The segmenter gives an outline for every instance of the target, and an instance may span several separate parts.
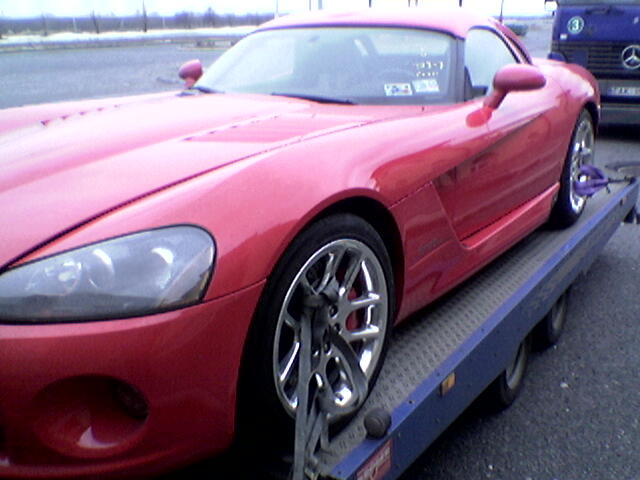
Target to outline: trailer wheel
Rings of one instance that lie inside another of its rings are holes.
[[[338,214],[321,219],[302,232],[292,243],[276,266],[265,287],[246,346],[241,381],[239,423],[247,427],[249,436],[256,437],[263,431],[273,447],[292,445],[294,421],[298,400],[297,394],[299,355],[301,351],[300,318],[311,300],[323,303],[313,326],[312,360],[313,378],[310,387],[311,391],[322,387],[329,394],[333,412],[331,420],[337,422],[351,415],[363,399],[358,397],[352,367],[359,368],[371,386],[376,380],[384,358],[394,315],[395,293],[390,259],[382,239],[375,229],[360,217],[348,214]],[[331,341],[337,335],[341,338],[339,344]]]
[[[501,411],[508,407],[514,402],[522,387],[531,350],[531,335],[528,335],[518,347],[513,359],[507,367],[493,382],[484,393],[483,398],[483,402],[491,411]]]
[[[563,332],[567,317],[568,302],[570,289],[567,289],[558,299],[547,314],[535,327],[533,333],[533,337],[534,347],[538,350],[543,350],[556,344]]]
[[[580,166],[593,163],[595,138],[592,118],[588,111],[583,110],[577,120],[568,149],[560,180],[560,188],[556,202],[552,210],[550,220],[551,225],[562,228],[567,227],[576,222],[584,210],[586,202],[586,197],[578,195],[573,183],[581,179]]]

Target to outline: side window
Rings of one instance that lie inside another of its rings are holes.
[[[492,31],[484,29],[473,29],[468,32],[465,42],[465,51],[464,55],[465,69],[468,74],[467,83],[467,98],[471,98],[482,94],[486,94],[491,88],[495,73],[502,67],[508,64],[519,62],[501,38]]]

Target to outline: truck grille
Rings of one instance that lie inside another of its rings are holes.
[[[623,67],[621,60],[622,51],[631,44],[627,42],[590,42],[586,41],[566,42],[553,41],[551,50],[560,52],[566,57],[569,62],[582,64],[596,76],[611,76],[625,78],[635,78],[640,77],[640,69],[636,70],[629,70]],[[587,64],[582,61],[586,56]]]

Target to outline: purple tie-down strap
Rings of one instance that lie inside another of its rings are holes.
[[[575,193],[581,196],[591,197],[600,190],[607,187],[611,180],[605,176],[603,171],[592,165],[583,165],[580,169],[580,176],[581,180],[576,180],[573,184]]]

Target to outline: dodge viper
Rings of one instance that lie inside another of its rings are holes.
[[[0,477],[92,476],[115,473],[152,472],[225,451],[241,431],[255,437],[289,429],[297,407],[302,319],[314,318],[312,387],[329,391],[335,420],[359,402],[358,380],[373,383],[382,363],[391,327],[449,290],[541,225],[568,226],[578,219],[586,203],[575,189],[582,163],[590,163],[599,115],[599,90],[591,75],[579,66],[532,58],[516,36],[499,22],[460,10],[413,9],[400,12],[320,12],[276,18],[246,36],[206,70],[195,60],[180,70],[188,86],[180,92],[10,108],[0,113]]]

